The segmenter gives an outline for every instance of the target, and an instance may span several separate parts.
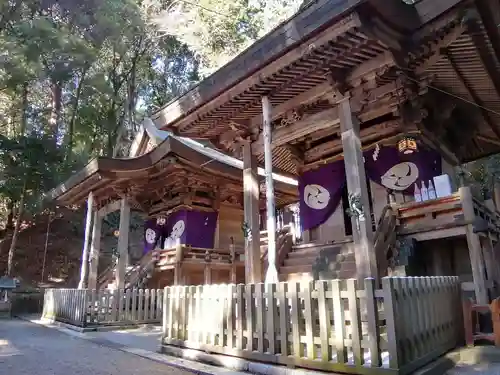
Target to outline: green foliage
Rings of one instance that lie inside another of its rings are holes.
[[[229,1],[207,0],[199,0],[197,1],[182,1],[174,2],[156,18],[155,22],[161,31],[173,36],[188,46],[195,54],[200,63],[200,69],[203,76],[207,75],[228,62],[257,39],[263,36],[279,23],[289,17],[298,9],[303,0],[237,0]]]
[[[0,174],[0,222],[6,220],[8,213],[18,206],[24,191],[24,205],[28,212],[37,212],[45,193],[80,169],[94,156],[126,156],[129,144],[143,117],[189,89],[205,73],[224,63],[295,11],[300,4],[300,0],[238,0],[231,2],[208,0],[179,1],[169,0],[11,0],[0,2]]]

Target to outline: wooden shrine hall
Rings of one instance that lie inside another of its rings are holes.
[[[121,209],[118,245],[120,252],[116,276],[118,291],[102,291],[104,305],[131,294],[122,288],[144,285],[140,276],[126,277],[127,232],[131,205],[148,213],[145,228],[145,254],[130,274],[149,274],[151,264],[159,275],[162,267],[169,276],[156,285],[154,275],[146,281],[155,286],[174,285],[159,292],[164,302],[155,309],[163,312],[162,352],[194,358],[198,349],[206,358],[213,354],[244,358],[246,365],[272,372],[262,363],[350,374],[410,374],[463,343],[462,291],[466,291],[482,306],[500,294],[500,185],[493,201],[477,194],[472,186],[466,186],[456,171],[465,163],[500,153],[500,11],[496,0],[315,0],[305,3],[298,12],[204,80],[147,118],[133,144],[129,159],[97,159],[51,194],[61,204],[87,204],[86,236],[82,259],[82,289],[85,284],[90,251],[89,288],[96,288],[100,217],[113,210]],[[294,202],[294,237],[281,230],[276,209]],[[85,311],[100,315],[100,303],[83,298]],[[210,237],[201,228],[215,226],[212,249],[206,249]],[[134,302],[115,315],[128,316],[136,310]],[[95,291],[83,290],[74,295],[96,295]],[[197,285],[211,282],[229,285]],[[188,229],[194,223],[195,235]]]
[[[89,269],[81,271],[88,274],[88,285],[90,289],[109,287],[163,287],[167,285],[180,284],[190,285],[216,282],[244,282],[244,277],[243,188],[243,175],[237,160],[215,152],[201,153],[204,146],[163,134],[161,139],[154,145],[142,135],[137,137],[138,147],[134,152],[140,155],[130,159],[115,159],[100,157],[91,161],[86,167],[52,192],[52,198],[63,205],[79,205],[87,202],[86,248],[83,255],[89,258]],[[117,269],[111,267],[98,274],[102,218],[107,214],[120,209],[120,226],[118,236],[119,255]],[[145,214],[144,256],[135,264],[130,264],[128,238],[130,210],[137,210]],[[276,176],[289,183],[276,182],[276,199],[279,207],[297,201],[297,190],[290,177]],[[291,246],[289,231],[284,230],[280,239],[282,246]],[[258,261],[266,262],[266,241],[261,244],[262,253]]]
[[[304,242],[328,247],[308,257],[312,249],[302,250],[302,264],[296,265],[298,273],[311,271],[315,263],[329,272],[312,272],[319,277],[337,277],[338,259],[356,264],[354,274],[359,278],[384,276],[396,253],[412,253],[403,267],[409,275],[458,275],[471,284],[479,303],[487,302],[500,275],[495,250],[500,224],[495,206],[474,199],[468,187],[457,188],[453,167],[500,152],[500,32],[500,15],[496,2],[485,0],[421,0],[413,1],[391,0],[310,1],[296,14],[195,87],[151,116],[156,127],[184,137],[209,140],[220,151],[241,158],[251,171],[263,162],[267,170],[277,168],[295,175],[299,181],[300,211]],[[441,173],[450,176],[452,192],[446,196],[424,202],[413,202],[415,184],[427,183]],[[303,198],[311,196],[311,189],[337,203],[337,209],[315,207],[325,213],[320,219],[310,220],[306,212],[312,207]],[[422,168],[404,155],[423,152],[438,152],[434,172]],[[343,180],[346,188],[329,191],[320,183],[321,178]],[[398,164],[380,166],[376,159],[379,153],[385,161],[399,148]],[[282,270],[292,265],[285,261],[267,272],[266,281],[277,281],[276,269]],[[268,223],[274,223],[272,194],[266,194]],[[257,227],[257,215],[245,213],[250,228]],[[268,193],[273,191],[272,175],[268,172],[266,182]],[[247,276],[247,282],[261,281],[259,274]],[[401,250],[404,242],[412,242],[413,250]],[[275,253],[274,238],[269,238],[269,248]],[[259,253],[255,247],[246,254]],[[399,185],[410,177],[410,184]],[[343,166],[333,166],[339,160]]]

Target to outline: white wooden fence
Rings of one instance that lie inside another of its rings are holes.
[[[462,338],[463,326],[460,298],[460,284],[457,277],[419,277],[415,278],[383,278],[382,289],[376,289],[373,279],[366,279],[363,286],[358,286],[356,280],[336,280],[301,283],[284,282],[279,284],[178,286],[164,288],[163,313],[163,345],[171,345],[240,357],[258,361],[329,371],[347,372],[353,374],[408,374],[455,347]]]
[[[148,289],[118,290],[105,290],[69,289],[47,289],[45,292],[43,312],[43,317],[83,327],[89,327],[103,325],[122,325],[142,323],[160,323],[162,318],[163,290]]]

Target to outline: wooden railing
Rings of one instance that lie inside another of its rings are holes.
[[[463,215],[461,203],[461,198],[458,192],[447,197],[430,200],[423,202],[412,202],[399,205],[397,211],[397,216],[400,222],[398,235],[404,235],[434,230],[441,230],[466,224]]]
[[[293,246],[293,236],[291,232],[291,227],[288,225],[283,227],[277,231],[276,242],[276,262],[278,273],[280,267],[284,262],[288,254],[291,250]],[[268,250],[267,246],[262,253],[261,257],[263,264],[263,270],[266,271],[268,264]]]
[[[357,285],[356,280],[335,280],[301,284],[289,282],[274,284],[181,286],[164,288],[163,346],[171,345],[240,357],[263,362],[354,374],[407,374],[435,359],[456,346],[462,338],[462,323],[459,281],[457,277],[423,277],[419,278],[383,278],[381,290],[376,289],[374,280],[368,279],[361,285]]]
[[[500,232],[500,213],[495,210],[490,210],[484,203],[474,197],[472,198],[473,202],[474,212],[475,216],[484,220],[485,220],[488,230],[495,232]]]
[[[465,339],[466,345],[471,346],[475,345],[475,341],[481,340],[485,340],[489,341],[497,346],[500,346],[500,299],[495,299],[488,305],[481,305],[475,304],[470,298],[463,298],[463,311],[464,323]],[[482,332],[479,318],[480,314],[491,314],[491,318],[493,329],[493,333],[486,333]]]
[[[102,325],[122,325],[160,322],[162,318],[163,290],[148,289],[106,290],[70,289],[46,289],[44,299],[43,318],[59,321],[82,327],[90,327]]]
[[[396,229],[397,219],[393,207],[390,205],[386,205],[383,210],[380,216],[374,238],[374,249],[378,262],[378,271],[379,277],[387,276],[388,262],[388,250],[396,243]]]

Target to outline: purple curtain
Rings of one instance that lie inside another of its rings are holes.
[[[157,244],[161,247],[161,241],[163,229],[162,227],[157,225],[157,219],[151,219],[144,222],[144,248],[143,253],[145,254],[154,249]]]
[[[402,154],[394,147],[381,147],[378,151],[375,149],[369,150],[364,153],[366,173],[370,180],[374,181],[389,189],[407,194],[413,194],[414,190],[414,184],[417,182],[420,188],[423,180],[427,186],[428,181],[442,173],[441,157],[437,151],[422,149],[411,154]]]
[[[187,223],[185,210],[180,210],[168,216],[167,220],[166,227],[165,241],[162,248],[170,248],[174,247],[178,239],[180,239],[180,243],[185,244],[186,242]]]
[[[303,230],[308,230],[317,226],[325,222],[335,211],[342,197],[342,190],[346,182],[345,174],[344,161],[340,160],[323,166],[317,169],[305,172],[300,176],[298,180],[300,200],[300,218]]]
[[[208,248],[212,249],[214,247],[215,233],[217,221],[217,212],[187,211],[187,222],[186,241],[185,243],[194,247],[203,248]]]

